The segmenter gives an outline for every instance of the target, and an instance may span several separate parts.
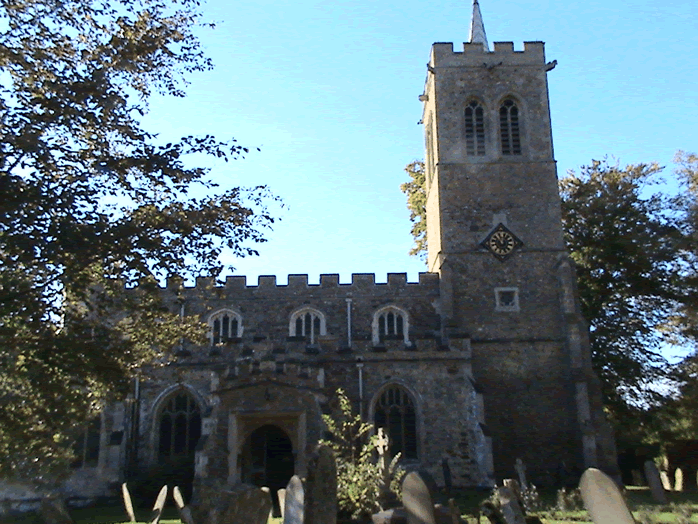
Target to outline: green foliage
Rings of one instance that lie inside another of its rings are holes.
[[[222,142],[211,136],[185,138],[165,145],[139,124],[151,92],[182,97],[183,75],[211,68],[193,32],[198,23],[197,0],[66,0],[21,0],[0,6],[0,310],[0,475],[22,472],[38,479],[46,468],[68,463],[72,431],[101,406],[110,392],[121,395],[143,362],[166,361],[169,350],[183,338],[200,341],[204,327],[191,319],[180,319],[164,307],[157,282],[167,275],[218,275],[222,268],[219,258],[224,249],[240,256],[256,253],[249,243],[264,241],[261,231],[274,221],[265,207],[266,188],[217,190],[206,168],[191,166],[190,155],[207,155],[227,161],[241,157],[248,150],[234,141]],[[123,285],[131,287],[140,282],[139,292],[123,294]]]
[[[333,449],[337,463],[337,492],[339,509],[353,518],[368,516],[382,509],[380,503],[383,491],[388,488],[384,485],[383,469],[376,459],[377,435],[371,435],[374,425],[362,421],[360,415],[354,415],[350,401],[342,389],[337,389],[338,408],[332,416],[323,414],[323,420],[331,436],[331,440],[321,441]],[[397,466],[399,454],[389,463],[388,472],[390,479],[389,489],[396,493],[400,492],[399,486],[405,471]]]
[[[425,165],[423,161],[418,160],[406,165],[405,170],[411,178],[411,180],[400,185],[401,191],[407,195],[407,206],[410,211],[410,219],[412,223],[411,232],[414,239],[414,245],[408,254],[425,258],[427,251],[427,245],[426,186],[426,180]]]
[[[579,173],[571,172],[560,182],[564,234],[571,255],[577,266],[578,285],[583,315],[589,323],[593,365],[601,377],[605,403],[616,424],[631,418],[637,406],[655,403],[661,398],[653,386],[658,380],[668,378],[666,362],[660,353],[660,346],[678,336],[676,321],[681,315],[687,265],[693,256],[686,248],[686,236],[682,227],[680,203],[655,189],[661,169],[657,164],[630,165],[623,168],[604,161],[594,161],[591,165],[582,167]]]

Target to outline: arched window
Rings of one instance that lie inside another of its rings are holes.
[[[201,435],[201,429],[202,423],[199,405],[191,394],[185,390],[180,390],[166,400],[160,414],[159,421],[159,429],[158,454],[160,458],[171,458],[179,456],[188,456],[193,455],[197,443]]]
[[[377,311],[374,316],[373,323],[373,340],[374,344],[378,344],[382,341],[388,339],[402,339],[406,344],[409,340],[408,334],[409,332],[407,313],[404,311],[394,306],[387,306]]]
[[[520,130],[519,121],[519,110],[515,102],[510,99],[506,99],[502,104],[499,111],[500,127],[500,136],[502,152],[503,155],[521,155],[521,150]]]
[[[216,312],[210,316],[208,321],[211,331],[211,342],[213,345],[228,342],[229,340],[242,337],[242,319],[240,315],[231,310],[225,309]]]
[[[312,308],[304,308],[295,312],[291,317],[289,327],[289,335],[296,337],[305,337],[310,344],[316,344],[318,337],[326,335],[325,317],[321,312]]]
[[[465,113],[465,130],[466,152],[468,156],[485,156],[485,144],[484,109],[477,101],[472,101],[466,106]]]
[[[374,411],[374,422],[376,428],[384,428],[389,438],[389,450],[392,458],[398,453],[401,453],[403,459],[417,459],[417,420],[415,407],[411,397],[405,389],[398,385],[390,385],[381,392],[375,402]]]

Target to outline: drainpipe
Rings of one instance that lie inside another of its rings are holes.
[[[352,333],[351,310],[352,298],[346,298],[347,312],[347,341],[348,347],[352,347]]]
[[[183,300],[180,305],[180,321],[182,321],[184,317],[185,309],[185,303]],[[179,346],[180,352],[184,350],[184,339],[185,338],[181,337]]]
[[[363,385],[363,368],[364,366],[362,357],[357,357],[357,361],[356,365],[358,372],[359,397],[360,405],[360,416],[363,421],[364,418],[364,408]]]

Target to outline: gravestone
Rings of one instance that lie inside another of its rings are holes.
[[[677,468],[675,472],[674,479],[674,491],[679,492],[683,492],[684,488],[683,470],[681,468]]]
[[[455,504],[455,502],[453,498],[449,498],[448,501],[449,508],[449,512],[451,516],[451,524],[459,524],[460,520],[460,512]]]
[[[671,491],[673,486],[672,485],[667,472],[663,470],[659,472],[660,476],[660,480],[662,485],[666,492],[667,491]]]
[[[337,483],[336,462],[334,453],[328,446],[319,445],[308,461],[308,471],[306,483],[305,504],[305,524],[336,524],[337,514]]]
[[[631,472],[632,481],[634,486],[644,486],[645,484],[644,480],[640,471],[641,470],[633,469]]]
[[[58,498],[44,498],[41,502],[39,512],[45,524],[73,524],[73,520],[70,516],[64,501]]]
[[[279,504],[280,514],[283,522],[285,511],[285,505],[286,489],[281,489],[277,490],[277,495]]]
[[[154,504],[150,520],[151,524],[158,524],[161,517],[167,495],[168,489],[167,485],[162,487]]]
[[[515,467],[518,477],[519,482],[521,489],[526,490],[528,489],[526,474],[526,467],[521,458],[517,458],[515,462]]]
[[[261,490],[269,496],[270,501],[271,505],[269,510],[269,514],[267,518],[267,521],[271,518],[273,510],[273,506],[274,500],[269,487],[263,486],[265,487],[261,487]]]
[[[616,483],[606,474],[595,468],[589,468],[582,475],[579,486],[584,504],[592,519],[595,524],[636,524]]]
[[[442,458],[442,471],[444,479],[444,483],[447,495],[450,496],[452,488],[452,476],[449,463],[447,458]]]
[[[192,517],[191,509],[185,505],[181,492],[176,485],[173,490],[173,497],[175,501],[181,521],[185,524],[194,524],[193,515]]]
[[[297,475],[293,475],[290,480],[286,488],[283,514],[283,524],[304,524],[305,492],[301,479]]]
[[[136,521],[135,515],[131,498],[126,483],[122,483],[122,495],[124,503],[125,508],[128,516],[131,523],[135,523]]]
[[[520,507],[523,514],[525,515],[525,509],[524,505],[520,486],[518,481],[514,479],[504,479],[503,482],[504,487],[508,488],[513,494]]]
[[[271,500],[269,494],[254,486],[246,484],[240,484],[230,487],[218,481],[211,481],[197,486],[196,504],[192,504],[192,513],[196,522],[207,524],[266,524],[271,506]]]
[[[404,478],[402,484],[402,498],[404,507],[407,513],[407,520],[408,524],[435,524],[434,509],[431,496],[426,484],[418,473],[413,471],[407,474]]]
[[[661,504],[667,504],[668,502],[664,486],[662,484],[658,469],[654,461],[649,460],[644,463],[645,474],[651,493],[655,501]]]
[[[495,489],[495,492],[500,503],[500,509],[507,524],[525,524],[525,518],[522,507],[517,498],[510,488],[506,487],[500,487]]]

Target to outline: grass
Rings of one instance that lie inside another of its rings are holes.
[[[669,505],[660,505],[654,502],[648,489],[640,487],[627,487],[625,497],[638,524],[698,524],[698,492],[682,493],[671,492],[667,494],[669,501]],[[541,518],[544,524],[582,524],[591,522],[587,512],[581,508],[562,511],[557,507],[557,492],[553,490],[540,490],[540,505],[543,510],[533,513]],[[123,506],[114,504],[87,508],[71,509],[70,512],[76,524],[128,524]],[[465,520],[471,524],[476,524],[479,504],[489,495],[485,491],[465,490],[457,493],[453,497]],[[35,514],[31,514],[21,517],[14,517],[10,519],[0,519],[0,524],[43,524],[42,518]],[[181,524],[176,509],[171,505],[167,505],[160,523],[165,524]],[[148,523],[149,511],[137,511],[136,515],[140,522]],[[447,497],[441,493],[435,495],[435,502],[447,504]],[[271,518],[268,524],[282,524],[281,518]],[[487,524],[487,519],[483,518],[481,524]]]

